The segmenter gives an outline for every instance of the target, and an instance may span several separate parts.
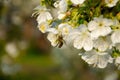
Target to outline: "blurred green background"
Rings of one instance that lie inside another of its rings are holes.
[[[0,0],[0,80],[120,80],[119,70],[114,66],[112,65],[104,69],[100,69],[94,68],[88,65],[82,60],[78,54],[80,50],[76,50],[71,47],[65,47],[60,49],[56,48],[52,48],[49,42],[46,37],[46,34],[43,34],[38,30],[37,25],[35,18],[31,17],[34,8],[38,5],[39,5],[40,0]]]

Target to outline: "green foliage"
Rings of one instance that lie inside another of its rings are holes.
[[[53,7],[55,6],[53,5],[55,1],[53,0],[41,0],[42,5],[45,5]]]
[[[119,56],[120,56],[120,51],[114,47],[112,52],[112,56],[115,58]]]

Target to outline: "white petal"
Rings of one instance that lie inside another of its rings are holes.
[[[94,21],[90,21],[88,24],[88,29],[91,31],[95,30],[97,28],[98,24]]]
[[[93,39],[97,39],[100,35],[101,33],[100,32],[102,31],[98,30],[95,30],[91,32],[91,36]]]
[[[106,52],[101,52],[103,53],[99,52],[98,52],[94,50],[90,51],[84,53],[86,54],[83,54],[81,58],[87,62],[89,64],[93,64],[93,66],[96,66],[100,68],[105,68],[106,67],[108,63],[112,63],[113,60],[110,55]]]
[[[101,33],[100,35],[103,36],[105,36],[109,34],[110,32],[111,34],[111,30],[112,31],[110,27],[105,27],[100,29]]]
[[[98,55],[94,55],[92,56],[85,61],[89,64],[93,64],[95,67],[97,65],[97,61]]]
[[[100,36],[105,36],[111,33],[112,31],[110,27],[101,27],[97,29],[93,31],[92,30],[91,36],[97,38]]]
[[[72,3],[76,5],[81,4],[86,0],[71,0]]]
[[[93,46],[93,42],[91,38],[89,37],[88,36],[84,42],[84,46],[83,46],[86,51],[88,51],[92,50]]]
[[[89,64],[96,64],[97,59],[97,55],[96,55],[95,51],[87,51],[89,52],[85,52],[82,56],[81,58],[87,62]]]
[[[109,0],[105,0],[105,2],[108,7],[112,7],[116,5],[116,3],[120,0],[112,0],[112,2]]]
[[[47,37],[47,39],[51,42],[56,41],[57,38],[56,34],[50,33],[49,33]]]
[[[102,37],[98,38],[96,41],[95,39],[94,46],[94,47],[100,51],[106,51],[109,47],[111,45],[111,41],[110,38],[103,38]]]
[[[67,11],[67,4],[66,0],[61,0],[59,4],[60,12],[63,13]]]
[[[88,30],[87,26],[85,24],[81,24],[77,29],[81,32],[87,32]]]
[[[113,25],[113,20],[105,18],[104,17],[103,21],[106,27],[111,27],[109,26]]]
[[[48,12],[42,12],[38,15],[37,20],[38,24],[42,24],[40,23],[45,22],[48,20],[52,20],[52,17],[50,13]]]
[[[58,27],[58,30],[64,35],[70,34],[69,33],[72,29],[72,28],[69,24],[65,23],[61,23]]]
[[[43,23],[39,24],[38,25],[39,30],[43,33],[45,33],[49,27],[48,23],[42,22]]]
[[[105,68],[106,67],[108,63],[107,59],[103,56],[99,56],[98,61],[98,67],[101,68]]]
[[[55,34],[58,34],[60,32],[55,28],[49,28],[45,31],[48,32]]]
[[[45,14],[47,18],[47,20],[52,20],[53,19],[50,13],[48,12],[45,13]]]
[[[120,30],[117,31],[116,31],[111,35],[111,39],[113,43],[113,44],[120,43]]]
[[[79,37],[75,39],[73,44],[75,48],[80,49],[83,47],[83,38],[81,37]]]
[[[38,15],[37,20],[38,24],[41,24],[42,22],[46,22],[46,15],[43,14],[45,13],[40,13],[42,14]]]
[[[107,53],[106,52],[102,53],[98,53],[100,54],[104,54],[99,56],[98,65],[99,68],[105,68],[106,67],[108,63],[112,63],[113,62],[113,58]]]

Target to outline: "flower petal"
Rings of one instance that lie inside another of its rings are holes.
[[[120,43],[120,30],[113,32],[112,36],[111,34],[111,39],[113,43],[113,44]]]
[[[83,41],[82,37],[79,37],[75,39],[73,45],[75,48],[80,49],[83,47]]]
[[[94,21],[90,21],[88,24],[88,29],[91,31],[95,30],[97,28],[98,24]]]
[[[91,38],[89,37],[87,37],[84,42],[84,46],[83,46],[86,51],[88,51],[92,50],[93,46],[93,42]]]

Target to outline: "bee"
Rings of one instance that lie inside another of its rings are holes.
[[[62,35],[58,35],[58,37],[56,47],[61,48],[63,45],[65,41],[64,40]]]

